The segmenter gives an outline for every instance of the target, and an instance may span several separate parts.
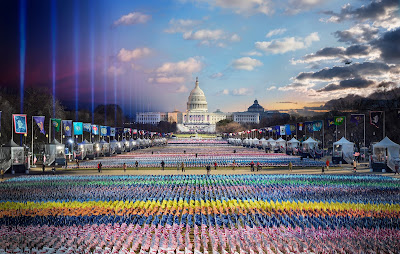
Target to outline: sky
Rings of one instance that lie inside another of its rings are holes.
[[[3,0],[0,12],[0,32],[1,36],[0,59],[0,86],[19,87],[46,87],[70,109],[92,109],[99,104],[114,103],[120,104],[126,115],[133,115],[139,111],[159,111],[186,110],[187,99],[197,76],[208,101],[209,111],[219,109],[224,112],[244,111],[257,99],[266,110],[300,111],[304,108],[318,107],[331,99],[336,99],[351,94],[366,96],[375,91],[397,87],[399,83],[400,35],[399,0],[366,1],[290,0],[279,1],[265,0],[165,0],[161,1],[105,0]]]

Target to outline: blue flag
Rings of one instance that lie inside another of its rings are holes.
[[[26,114],[13,114],[14,130],[16,134],[27,134],[27,118]]]
[[[313,122],[305,122],[305,128],[307,132],[313,132]]]
[[[72,136],[72,120],[63,120],[62,122],[65,136],[69,137]]]
[[[278,135],[280,135],[280,126],[275,126],[275,133]]]
[[[291,125],[290,124],[286,124],[285,127],[286,135],[291,135]]]
[[[321,131],[323,123],[322,120],[318,120],[320,121],[314,121],[313,124],[313,131]]]
[[[91,125],[92,134],[95,135],[99,135],[99,130],[98,125]]]
[[[83,131],[86,132],[91,132],[91,124],[89,123],[83,123]]]
[[[41,133],[45,135],[46,133],[44,127],[45,116],[33,116],[33,118],[36,123],[36,124],[40,130],[40,134]]]
[[[105,126],[100,126],[100,135],[103,136],[109,136],[109,131],[107,130],[111,127]]]
[[[115,136],[116,132],[116,128],[110,128],[110,136],[116,137]]]
[[[74,122],[73,125],[74,131],[74,135],[83,135],[83,123],[81,122]]]

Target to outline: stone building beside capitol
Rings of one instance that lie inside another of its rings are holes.
[[[226,113],[219,110],[212,112],[208,112],[208,105],[204,91],[200,88],[198,78],[196,78],[194,89],[190,93],[187,103],[187,110],[184,112],[180,112],[176,110],[172,112],[138,112],[136,115],[136,122],[142,124],[150,124],[157,125],[160,121],[177,122],[177,131],[185,133],[214,133],[216,130],[216,123],[222,120],[229,119],[241,123],[253,123],[257,124],[260,123],[261,117],[268,117],[268,114],[275,114],[280,112],[272,111],[264,111],[264,108],[255,100],[253,105],[249,107],[247,112],[233,112]]]

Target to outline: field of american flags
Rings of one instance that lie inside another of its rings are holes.
[[[398,179],[380,176],[329,175],[183,175],[103,176],[26,176],[13,178],[0,183],[0,253],[192,253],[397,253],[400,246],[400,183]]]

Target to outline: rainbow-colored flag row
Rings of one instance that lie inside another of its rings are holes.
[[[164,176],[27,176],[10,179],[0,184],[0,252],[15,251],[34,253],[234,253],[373,253],[396,253],[400,246],[400,181],[393,178],[378,176],[310,175],[168,175]]]

